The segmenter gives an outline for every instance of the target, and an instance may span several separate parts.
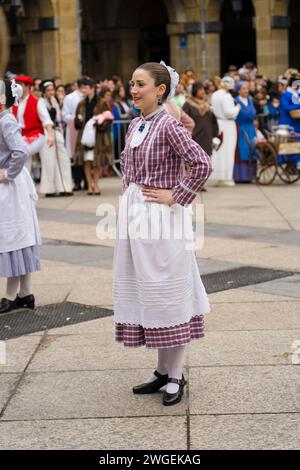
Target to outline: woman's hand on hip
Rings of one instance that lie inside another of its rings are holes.
[[[165,189],[149,188],[142,188],[142,192],[143,194],[146,198],[146,202],[153,202],[162,204],[166,204],[170,206],[176,203],[175,199],[174,201],[172,190]]]

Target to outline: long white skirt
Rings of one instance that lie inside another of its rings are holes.
[[[62,134],[59,130],[55,130],[55,144],[50,148],[46,142],[40,152],[40,155],[42,168],[40,192],[45,194],[50,193],[72,192],[71,162],[64,145],[64,139]]]
[[[233,173],[235,152],[237,140],[237,131],[236,124],[234,120],[230,120],[218,119],[219,132],[223,134],[223,140],[222,144],[218,150],[214,150],[212,154],[212,163],[213,171],[211,175],[210,179],[217,180],[233,180]]]
[[[195,316],[207,314],[210,309],[207,295],[199,273],[194,250],[191,249],[192,215],[192,208],[175,204],[170,207],[164,204],[146,202],[140,186],[132,182],[123,194],[120,202],[116,245],[114,253],[113,268],[113,287],[114,319],[116,323],[140,325],[146,328],[160,328],[179,325],[188,322]],[[135,233],[140,229],[140,237]],[[171,237],[167,237],[170,230]]]

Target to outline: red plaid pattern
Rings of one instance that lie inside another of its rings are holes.
[[[204,315],[198,315],[191,318],[189,322],[183,324],[170,327],[150,329],[151,328],[144,328],[140,325],[133,325],[117,323],[115,325],[115,337],[116,341],[122,343],[126,347],[136,347],[145,345],[148,348],[167,348],[187,345],[192,340],[201,338],[205,336],[204,331]]]
[[[152,120],[149,131],[144,140],[138,147],[131,148],[130,143],[135,129],[140,126],[144,119],[143,117],[136,118],[130,124],[126,137],[126,145],[121,154],[121,169],[123,177],[123,184],[132,182],[164,189],[173,187],[173,196],[177,203],[187,206],[192,202],[212,172],[211,160],[207,154],[190,136],[188,132],[181,123],[167,113],[164,109],[160,108],[157,112],[146,117],[145,121]],[[184,162],[188,163],[190,170],[188,175],[183,176]]]

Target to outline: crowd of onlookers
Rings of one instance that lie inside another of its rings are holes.
[[[42,99],[47,108],[55,130],[54,142],[45,143],[41,161],[48,174],[57,173],[56,180],[61,180],[62,185],[49,183],[46,173],[40,191],[50,197],[59,194],[69,194],[73,191],[87,190],[88,195],[100,194],[99,179],[113,174],[119,168],[118,160],[125,143],[125,136],[129,121],[139,115],[139,111],[134,107],[130,91],[130,83],[124,83],[118,75],[94,79],[84,76],[72,83],[64,84],[59,76],[49,80],[31,79],[30,93],[38,100]],[[163,104],[165,110],[181,121],[191,133],[193,138],[213,157],[214,152],[221,151],[222,159],[227,158],[230,145],[235,161],[229,165],[227,178],[221,171],[218,181],[224,180],[230,185],[237,181],[252,181],[252,176],[239,169],[239,165],[246,166],[249,155],[249,144],[266,139],[266,131],[272,131],[273,126],[284,124],[292,126],[296,132],[300,132],[300,119],[290,112],[300,107],[297,87],[293,86],[300,77],[299,71],[290,68],[275,81],[259,73],[254,64],[247,61],[241,68],[231,65],[223,76],[201,81],[190,68],[181,73],[175,95],[170,102]],[[62,190],[64,177],[60,154],[67,152],[72,169],[73,187],[67,191]],[[7,78],[13,78],[13,74],[7,72]],[[54,159],[58,167],[57,172],[53,165]],[[40,175],[33,169],[36,180]],[[230,132],[225,120],[230,121]],[[53,155],[53,145],[55,149],[55,159]],[[235,124],[234,131],[232,125],[233,120]],[[218,93],[222,89],[224,93]]]

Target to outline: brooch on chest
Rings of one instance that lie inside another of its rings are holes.
[[[138,131],[141,132],[144,130],[145,126],[145,122],[143,123],[139,126]]]

